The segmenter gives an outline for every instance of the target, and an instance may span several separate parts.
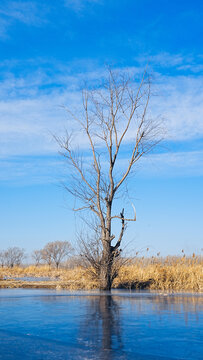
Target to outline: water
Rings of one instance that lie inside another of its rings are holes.
[[[0,289],[0,359],[5,360],[9,359],[52,360],[90,359],[119,360],[123,359],[152,360],[168,360],[177,359],[198,360],[203,359],[202,336],[203,314],[202,310],[203,300],[202,295],[167,294],[145,293],[114,291],[111,295],[107,293],[85,292],[72,292],[34,289]]]
[[[36,282],[41,281],[48,281],[53,280],[53,278],[47,277],[34,277],[28,276],[18,277],[14,277],[6,276],[5,275],[4,280],[9,280],[9,279],[13,280],[22,281]],[[59,279],[54,278],[55,281]]]

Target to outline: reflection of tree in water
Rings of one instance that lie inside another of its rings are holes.
[[[185,323],[187,325],[189,325],[188,320],[188,314],[195,314],[197,324],[199,320],[198,314],[202,311],[203,307],[203,297],[197,295],[177,294],[179,295],[174,294],[170,294],[164,293],[166,294],[156,294],[142,297],[130,296],[121,300],[122,303],[128,299],[130,305],[134,314],[135,311],[134,307],[136,306],[136,310],[137,316],[141,317],[146,313],[151,312],[160,316],[161,318],[166,312],[174,318],[174,314],[180,314],[184,315]]]
[[[119,308],[117,303],[111,295],[101,295],[99,296],[91,296],[87,297],[89,302],[88,310],[86,316],[84,323],[81,324],[81,340],[85,342],[87,346],[92,348],[93,351],[95,348],[98,353],[98,359],[100,354],[102,354],[102,359],[112,359],[112,357],[117,351],[122,349],[122,345],[120,329]]]
[[[202,297],[198,296],[177,295],[168,295],[170,296],[164,295],[166,296],[156,296],[153,303],[157,312],[162,313],[160,312],[166,311],[170,313],[174,316],[174,314],[184,314],[185,323],[187,326],[188,322],[188,314],[194,313],[196,316],[197,323],[199,319],[198,314],[202,311],[203,301]]]
[[[198,322],[198,315],[201,311],[203,297],[199,296],[192,296],[172,294],[126,293],[117,293],[113,292],[113,296],[109,294],[76,296],[52,296],[44,297],[42,301],[61,302],[63,306],[59,306],[57,314],[64,315],[62,319],[63,332],[66,326],[66,309],[69,302],[69,312],[72,311],[73,315],[71,319],[76,326],[77,330],[72,337],[68,331],[67,333],[69,337],[67,338],[68,352],[75,356],[69,358],[86,359],[100,359],[104,360],[127,359],[131,359],[133,353],[133,358],[149,360],[166,359],[166,357],[150,354],[147,352],[154,351],[153,346],[158,346],[157,339],[157,330],[162,329],[165,321],[166,335],[160,333],[160,341],[162,344],[162,350],[164,354],[163,345],[166,338],[172,334],[171,342],[174,342],[174,321],[177,322],[177,336],[181,341],[180,329],[187,329],[186,334],[190,328],[191,323]],[[141,345],[145,339],[146,348]],[[150,350],[154,337],[155,343]],[[80,324],[80,328],[78,332],[78,318]],[[70,330],[71,322],[67,324]],[[62,335],[64,343],[67,340]],[[121,331],[121,320],[122,322],[122,334]],[[182,316],[175,316],[179,314]],[[147,347],[149,343],[149,350]]]

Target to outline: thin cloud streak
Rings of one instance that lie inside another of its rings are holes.
[[[37,26],[37,27],[47,23],[46,14],[48,10],[48,7],[38,3],[34,1],[2,1],[0,8],[0,23],[1,21],[0,30],[0,37],[4,39],[8,37],[9,31],[11,27],[15,22],[19,22],[24,24],[28,26],[28,25]]]
[[[10,73],[5,76],[1,83],[0,90],[1,101],[0,102],[0,154],[5,156],[16,155],[39,154],[50,154],[56,152],[56,145],[52,140],[52,133],[59,136],[63,134],[65,129],[69,131],[76,130],[75,125],[70,117],[61,106],[64,105],[71,108],[74,113],[81,109],[81,88],[85,81],[91,85],[95,83],[95,79],[102,79],[105,73],[104,69],[95,67],[93,71],[81,71],[74,76],[72,71],[72,67],[68,65],[53,75],[41,69],[21,77],[17,77]],[[203,101],[202,76],[164,76],[157,72],[154,77],[153,92],[156,96],[152,96],[149,117],[164,117],[167,129],[166,140],[180,141],[190,140],[203,137]],[[87,147],[83,134],[80,134],[78,128],[77,141],[83,148]],[[138,68],[134,67],[126,70],[132,74],[138,74]],[[127,140],[131,142],[133,133],[131,133]]]
[[[11,183],[15,182],[16,185],[23,185],[53,183],[59,183],[68,179],[69,175],[69,167],[63,158],[59,156],[42,156],[38,157],[26,156],[28,157],[20,156],[15,157],[11,156],[6,159],[0,157],[0,182]],[[186,151],[184,152],[175,152],[160,154],[152,154],[145,157],[135,170],[135,174],[130,177],[134,178],[152,177],[172,178],[175,177],[190,177],[203,176],[203,151]],[[125,169],[128,159],[123,157],[118,163],[120,170]],[[84,167],[86,162],[90,162],[88,154],[84,159]]]
[[[196,74],[198,75],[202,74],[203,67],[202,62],[202,55],[196,55],[195,58],[192,54],[184,55],[180,53],[175,54],[171,54],[166,52],[155,54],[145,54],[135,57],[135,61],[142,66],[146,65],[146,60],[148,61],[148,65],[151,69],[153,74],[154,69],[159,69],[160,72],[165,71],[163,72],[169,71],[174,73],[178,76],[184,75],[185,72],[192,74]]]
[[[67,8],[71,9],[77,13],[81,13],[82,12],[88,7],[88,8],[93,5],[96,4],[102,5],[101,4],[104,2],[101,0],[65,0],[65,2],[64,3]]]

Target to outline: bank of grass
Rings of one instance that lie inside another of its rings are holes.
[[[159,258],[159,257],[131,259],[128,264],[120,268],[118,277],[114,281],[113,288],[140,289],[162,290],[173,291],[188,291],[203,292],[203,261],[201,257],[193,255],[192,257],[173,257]],[[78,266],[72,269],[55,269],[45,265],[35,266],[31,265],[26,267],[0,268],[0,287],[9,288],[23,287],[24,288],[45,288],[58,289],[81,290],[98,289],[98,282],[91,276],[91,271]],[[40,279],[37,281],[29,281],[21,280],[22,277],[49,278],[49,280]]]

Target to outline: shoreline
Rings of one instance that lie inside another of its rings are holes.
[[[138,259],[132,263],[122,266],[119,270],[118,275],[114,280],[112,289],[141,290],[150,290],[177,292],[181,291],[190,292],[195,292],[199,293],[203,292],[203,284],[202,271],[203,261],[201,257],[193,258],[176,258],[156,259],[156,261],[151,259]],[[86,268],[79,266],[72,268],[62,268],[58,269],[45,265],[36,266],[32,265],[29,266],[19,266],[11,268],[6,267],[0,268],[0,288],[16,288],[45,289],[90,290],[94,290],[99,288],[98,274],[91,268]]]
[[[53,280],[39,281],[36,277],[36,281],[27,281],[12,279],[0,280],[0,289],[46,289],[55,290],[84,291],[91,291],[97,290],[99,291],[98,287],[91,288],[85,287],[80,281],[68,280],[70,281]],[[195,294],[203,295],[202,289],[197,290],[191,289],[175,289],[152,288],[144,286],[143,287],[141,282],[137,287],[132,287],[122,286],[118,287],[116,286],[112,287],[112,290],[141,291],[146,290],[144,291],[157,292],[162,292],[170,294],[174,293],[175,294],[182,293],[187,294]]]

